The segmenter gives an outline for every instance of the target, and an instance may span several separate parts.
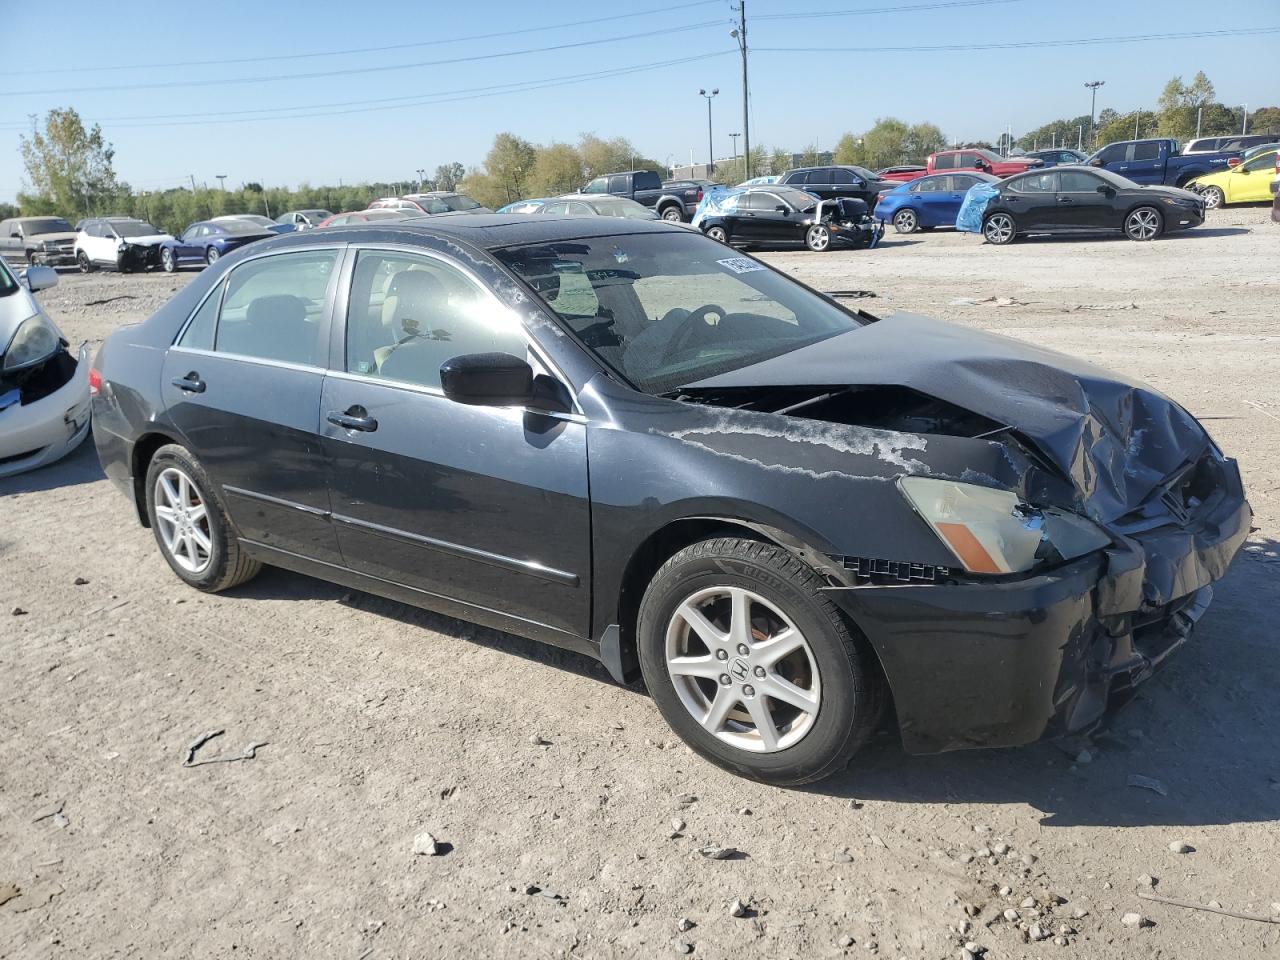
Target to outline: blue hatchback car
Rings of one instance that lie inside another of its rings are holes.
[[[881,195],[873,213],[876,218],[893,224],[898,233],[908,234],[941,226],[953,227],[967,190],[978,182],[1001,182],[994,176],[976,171],[961,173],[928,175],[906,183]]]

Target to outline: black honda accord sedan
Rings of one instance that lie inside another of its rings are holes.
[[[1037,233],[1060,234],[1088,231],[1119,231],[1133,241],[1150,241],[1167,232],[1195,227],[1205,222],[1204,198],[1188,190],[1157,185],[1141,185],[1115,173],[1086,166],[1059,166],[1008,178],[997,185],[998,194],[989,201],[983,213],[983,235],[989,243],[999,245],[1012,242],[1019,234]]]
[[[247,581],[266,562],[597,656],[619,681],[642,677],[667,722],[700,754],[735,772],[779,785],[815,781],[844,767],[890,706],[909,752],[1014,744],[1087,728],[1185,641],[1250,526],[1238,471],[1187,412],[1154,390],[1035,346],[902,313],[886,320],[848,308],[758,261],[677,226],[612,218],[558,219],[487,215],[353,226],[282,236],[221,259],[144,323],[114,332],[92,366],[94,434],[104,469],[134,505],[174,573],[196,589],[216,592]]]

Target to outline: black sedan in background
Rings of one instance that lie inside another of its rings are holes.
[[[835,165],[788,170],[778,183],[808,192],[824,200],[849,198],[862,200],[873,210],[881,193],[899,186],[899,181],[886,179],[863,167],[852,165]]]
[[[887,714],[911,752],[1008,745],[1087,728],[1188,638],[1251,524],[1237,469],[1186,411],[1151,388],[1026,343],[899,312],[888,320],[848,308],[762,263],[678,226],[615,217],[458,216],[300,232],[259,242],[216,263],[146,321],[113,331],[92,363],[93,433],[102,463],[178,578],[204,592],[237,587],[268,563],[597,656],[620,681],[642,676],[664,718],[697,752],[732,771],[776,784],[806,783],[840,771]]]
[[[983,213],[983,235],[989,243],[1000,245],[1010,243],[1020,234],[1115,230],[1136,241],[1149,241],[1168,231],[1196,227],[1204,222],[1205,208],[1203,199],[1193,192],[1173,187],[1140,185],[1112,172],[1084,166],[1060,166],[1009,177],[997,186],[998,193],[988,203]]]
[[[779,185],[751,188],[718,204],[715,210],[697,223],[707,236],[722,243],[740,246],[785,248],[803,246],[816,253],[836,247],[862,248],[874,245],[883,234],[883,224],[875,224],[868,215],[867,206],[863,201],[852,199],[824,202],[819,215],[818,200],[806,192]]]

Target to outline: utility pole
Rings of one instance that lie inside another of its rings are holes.
[[[1090,134],[1090,142],[1092,147],[1095,141],[1095,136],[1094,132],[1096,109],[1096,89],[1105,84],[1104,80],[1096,80],[1087,82],[1083,85],[1091,90],[1091,111],[1089,128]]]
[[[193,174],[189,175],[191,183],[191,186],[193,194],[196,192],[196,185]]]
[[[713,97],[719,93],[718,88],[715,88],[708,94],[705,89],[700,89],[699,94],[705,98],[707,102],[708,128],[708,178],[714,171],[714,155],[712,131],[712,117],[711,102]]]
[[[1139,123],[1141,111],[1136,109],[1135,114],[1134,140],[1139,139]]]
[[[1078,144],[1077,149],[1079,152],[1083,152],[1082,150],[1083,136],[1083,125],[1078,125]]]
[[[739,16],[738,27],[729,34],[737,40],[740,51],[742,68],[742,97],[743,113],[742,134],[744,142],[744,180],[752,177],[750,145],[749,120],[749,91],[747,30],[745,10],[745,0],[739,0],[738,10]]]

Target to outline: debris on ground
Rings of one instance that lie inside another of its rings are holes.
[[[676,952],[687,955],[693,951],[693,945],[687,941],[680,939],[676,939],[673,943]]]
[[[32,819],[32,822],[39,822],[46,819],[50,819],[55,817],[63,812],[65,804],[65,800],[60,800],[53,804],[41,809]]]
[[[680,918],[677,922],[677,929],[681,932],[686,932],[692,929],[696,924],[691,920],[687,918]]]
[[[74,586],[82,586],[87,585],[91,582],[89,580],[81,576],[77,576],[74,581]]]
[[[547,740],[539,734],[535,733],[529,737],[529,743],[534,746],[547,746],[551,745],[551,741]]]
[[[1166,897],[1140,891],[1136,895],[1144,900],[1187,909],[1209,912],[1244,920],[1280,925],[1280,916],[1270,917],[1233,911],[1226,909],[1217,901],[1213,900],[1206,904]],[[1273,909],[1280,915],[1280,904],[1272,904]]]
[[[1129,927],[1140,928],[1154,926],[1153,921],[1136,912],[1128,912],[1123,915],[1121,919],[1122,924]]]
[[[1195,848],[1191,844],[1184,841],[1171,841],[1168,846],[1169,851],[1176,854],[1185,854],[1194,852]]]
[[[14,912],[21,913],[37,909],[49,903],[57,896],[64,892],[64,888],[60,884],[52,882],[40,884],[28,891],[24,891],[20,903],[15,908]]]
[[[676,795],[675,800],[676,804],[682,807],[686,807],[696,802],[698,798],[696,795],[686,793]]]
[[[1169,794],[1165,785],[1159,780],[1142,775],[1136,774],[1130,774],[1127,779],[1127,785],[1131,787],[1148,790],[1156,793],[1163,797],[1167,797]]]
[[[742,855],[737,848],[729,846],[725,847],[712,844],[699,849],[699,853],[705,858],[715,860],[727,860],[736,858]]]
[[[17,886],[13,884],[0,884],[0,906],[15,898],[21,896],[21,889]]]
[[[191,743],[187,748],[187,755],[181,766],[186,767],[193,767],[215,763],[226,763],[254,759],[258,748],[268,745],[266,741],[250,742],[239,755],[221,755],[202,760],[195,760],[196,751],[202,746],[211,740],[226,733],[224,729],[217,729],[203,734]]]
[[[20,616],[27,615],[28,611],[23,608],[19,606],[14,606],[16,607],[12,608],[11,615],[16,616]]]
[[[729,915],[736,918],[742,918],[747,916],[749,909],[747,905],[739,898],[735,898],[729,906]]]
[[[443,853],[441,845],[437,839],[430,833],[425,831],[416,835],[413,841],[412,850],[415,855],[439,856]]]

